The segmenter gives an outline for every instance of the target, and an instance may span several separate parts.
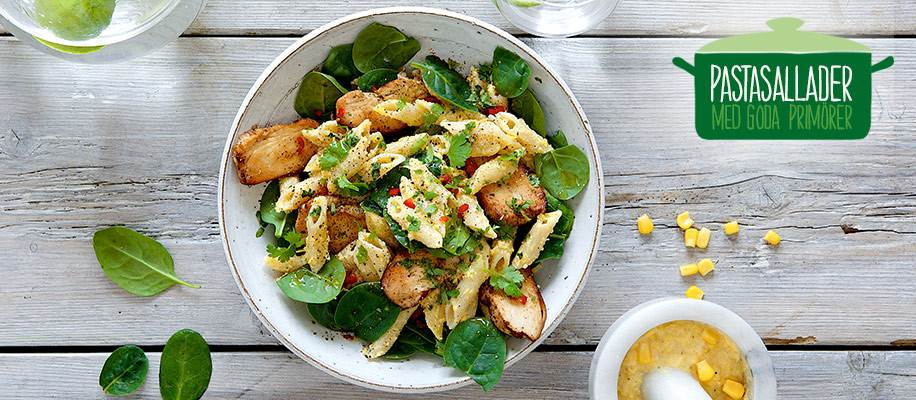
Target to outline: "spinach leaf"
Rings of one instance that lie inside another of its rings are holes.
[[[336,101],[347,91],[337,81],[334,77],[317,71],[311,71],[304,76],[300,85],[295,99],[294,106],[295,111],[302,117],[316,118],[320,119],[331,115],[336,110]]]
[[[534,262],[535,264],[550,259],[557,259],[561,258],[564,252],[564,245],[573,226],[574,220],[574,211],[564,203],[553,196],[549,193],[545,193],[547,201],[547,211],[550,212],[558,210],[562,211],[562,215],[553,230],[538,257]]]
[[[405,360],[416,354],[417,350],[413,345],[407,344],[403,342],[399,338],[394,344],[382,357],[383,359],[390,360]]]
[[[538,101],[530,89],[526,89],[521,95],[512,99],[510,104],[510,108],[513,113],[523,119],[529,126],[533,130],[542,136],[547,136],[544,113]]]
[[[353,63],[352,54],[353,43],[333,47],[329,52],[328,55],[322,64],[322,72],[345,82],[349,82],[360,73],[360,72]]]
[[[555,197],[561,200],[568,200],[576,196],[585,186],[589,179],[589,160],[581,150],[574,145],[567,145],[543,154],[536,155],[534,159],[535,170],[543,187]]]
[[[196,400],[202,397],[208,387],[212,372],[212,361],[208,345],[204,338],[196,331],[189,329],[182,329],[173,334],[167,342],[161,354],[159,376],[160,393],[163,400]]]
[[[568,141],[563,131],[558,129],[554,134],[547,136],[548,141],[552,147],[557,148],[564,147],[568,145]]]
[[[476,250],[479,243],[477,239],[466,225],[458,218],[456,214],[452,214],[446,227],[446,233],[443,240],[443,245],[440,249],[428,249],[432,255],[439,258],[449,258],[466,254]]]
[[[357,79],[357,85],[360,90],[368,92],[369,91],[373,91],[379,87],[397,78],[397,71],[392,69],[384,68],[379,68],[368,71]]]
[[[406,64],[420,49],[420,44],[416,39],[406,36],[396,28],[373,22],[361,31],[353,43],[352,56],[355,66],[364,73],[380,68],[397,69]]]
[[[470,155],[471,151],[471,146],[470,141],[471,133],[476,126],[475,122],[468,122],[462,130],[457,134],[450,137],[450,143],[447,155],[450,166],[457,168],[463,168],[467,159]]]
[[[146,378],[148,371],[148,359],[143,350],[136,346],[132,345],[126,345],[118,348],[108,356],[102,368],[99,378],[99,384],[102,388],[103,392],[109,395],[118,396],[127,395],[134,392],[142,386]]]
[[[451,331],[446,339],[443,356],[445,364],[464,372],[482,387],[484,391],[490,391],[499,381],[503,372],[507,352],[505,340],[490,320],[479,318],[473,318],[462,322]]]
[[[340,331],[341,327],[336,322],[334,318],[338,303],[338,298],[325,303],[309,303],[307,306],[309,313],[316,322],[332,330]]]
[[[273,180],[267,186],[262,194],[259,204],[259,209],[257,216],[261,223],[263,228],[267,225],[272,225],[274,228],[274,234],[276,238],[282,237],[287,221],[287,213],[274,210],[276,203],[280,195],[279,180]]]
[[[457,107],[474,112],[478,112],[477,108],[473,103],[468,100],[472,94],[470,87],[466,80],[457,72],[450,68],[446,62],[434,56],[430,55],[425,58],[423,62],[415,62],[410,64],[421,71],[421,77],[431,94],[444,101]]]
[[[336,183],[340,194],[347,197],[356,197],[361,196],[367,193],[370,188],[369,184],[361,182],[352,182],[344,175],[338,176],[338,178]]]
[[[500,94],[509,98],[514,98],[519,96],[528,88],[528,80],[531,74],[530,66],[523,59],[513,52],[501,47],[497,47],[494,51],[492,65],[492,71],[493,83]]]
[[[397,340],[407,345],[413,346],[416,350],[440,357],[442,357],[444,342],[437,340],[429,329],[421,328],[408,323]]]
[[[173,259],[164,246],[158,242],[146,236],[125,227],[116,226],[100,230],[93,235],[92,242],[97,259],[104,273],[118,286],[130,293],[139,296],[150,296],[158,294],[177,283],[192,288],[199,288],[200,286],[183,281],[175,275]]]
[[[276,281],[282,292],[291,299],[307,303],[326,303],[336,298],[342,288],[346,273],[345,269],[341,261],[334,256],[316,273],[312,272],[310,268],[306,266],[295,271],[285,274]]]
[[[380,282],[369,282],[356,285],[340,298],[335,314],[335,323],[345,330],[352,331],[358,337],[368,342],[374,341],[380,337],[392,326],[400,312],[400,308],[388,299],[381,287]]]
[[[416,251],[419,246],[417,242],[409,239],[405,230],[401,228],[399,224],[395,222],[387,212],[387,202],[390,197],[389,190],[398,186],[401,177],[409,177],[409,170],[404,167],[399,167],[392,170],[376,183],[376,189],[360,204],[364,210],[375,213],[384,217],[388,223],[389,227],[398,243],[410,252]],[[441,167],[441,159],[432,155],[433,160],[423,161],[431,172],[437,168]]]

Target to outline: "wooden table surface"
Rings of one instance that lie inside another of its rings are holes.
[[[698,256],[685,251],[672,217],[685,209],[701,224],[717,224],[736,217],[744,224],[738,241],[715,237],[706,254],[720,262],[713,277],[698,282],[712,300],[740,313],[772,348],[781,399],[911,399],[916,386],[916,115],[912,109],[916,90],[916,7],[903,0],[729,1],[623,0],[617,11],[595,31],[578,38],[558,40],[522,37],[565,78],[593,123],[604,167],[606,207],[601,247],[586,288],[570,314],[538,350],[509,370],[495,391],[485,396],[475,386],[422,398],[585,398],[591,353],[606,328],[628,308],[652,298],[681,294],[690,283],[677,275],[676,266]],[[340,382],[293,356],[262,328],[239,293],[224,260],[216,216],[217,175],[225,137],[244,94],[271,60],[301,35],[344,14],[401,2],[370,0],[303,1],[299,0],[213,0],[183,38],[150,55],[124,64],[101,66],[68,64],[38,52],[8,35],[0,37],[0,280],[0,398],[101,398],[96,378],[106,355],[118,344],[139,343],[151,354],[151,374],[139,398],[157,398],[158,351],[173,331],[187,326],[203,333],[214,352],[214,375],[206,398],[406,398],[372,392]],[[850,142],[712,142],[700,140],[693,130],[693,80],[670,63],[673,56],[688,57],[716,36],[765,30],[765,21],[781,15],[807,19],[806,29],[853,37],[872,48],[875,58],[893,54],[897,65],[874,76],[873,127],[867,139]],[[99,269],[89,241],[94,230],[121,223],[159,239],[172,252],[179,275],[204,286],[197,291],[177,286],[154,298],[135,298],[112,284]],[[438,6],[478,17],[514,32],[487,1],[426,0],[423,5]],[[645,211],[656,218],[656,233],[649,240],[636,235],[634,218]],[[777,229],[785,240],[776,250],[759,241],[766,229]]]

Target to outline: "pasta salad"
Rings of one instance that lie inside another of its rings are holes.
[[[500,380],[506,357],[505,336],[538,341],[544,328],[547,307],[532,273],[546,260],[560,258],[574,222],[573,210],[564,203],[580,193],[589,179],[589,161],[579,147],[568,144],[562,132],[547,133],[543,109],[528,84],[532,69],[522,57],[498,46],[490,63],[463,68],[458,63],[431,55],[413,62],[421,44],[396,28],[372,22],[361,31],[354,42],[332,48],[323,64],[304,75],[293,106],[302,119],[289,123],[252,128],[233,144],[232,155],[241,184],[266,184],[256,216],[262,226],[256,236],[269,236],[264,265],[278,273],[277,286],[290,299],[305,303],[314,322],[364,341],[363,354],[369,359],[405,359],[422,352],[442,359],[446,365],[465,372],[487,391]]]

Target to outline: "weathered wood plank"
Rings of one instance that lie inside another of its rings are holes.
[[[807,1],[777,0],[762,2],[740,2],[721,0],[670,1],[666,0],[624,0],[610,17],[588,35],[668,36],[724,35],[764,30],[767,19],[785,16],[793,16],[807,20],[806,29],[827,33],[854,35],[876,35],[913,34],[916,30],[916,11],[904,0],[811,0]],[[321,7],[315,7],[313,3],[291,0],[268,0],[246,1],[244,5],[234,0],[211,0],[197,21],[187,30],[188,35],[300,35],[335,19],[355,12],[380,7],[404,5],[404,1],[388,0],[356,0],[323,2]],[[444,8],[476,17],[514,33],[521,33],[499,14],[490,0],[457,3],[445,0],[423,1],[424,6]]]
[[[605,168],[607,205],[603,241],[587,287],[571,313],[547,342],[557,344],[595,344],[608,325],[631,306],[662,295],[679,295],[689,285],[676,274],[677,265],[706,255],[720,261],[714,276],[699,283],[709,297],[743,315],[769,343],[868,344],[906,343],[916,337],[916,273],[911,264],[916,251],[916,169],[911,162],[916,143],[910,94],[916,89],[915,61],[900,56],[896,67],[876,75],[873,129],[868,139],[854,142],[703,142],[692,131],[692,79],[669,63],[672,55],[690,56],[706,39],[584,39],[558,41],[526,40],[560,71],[579,98],[595,128]],[[260,72],[293,39],[184,38],[155,54],[128,64],[105,66],[70,65],[45,56],[11,39],[0,40],[0,54],[12,54],[0,67],[0,217],[0,251],[4,276],[0,283],[0,346],[119,344],[125,342],[160,345],[174,330],[188,326],[199,330],[214,344],[275,344],[251,316],[225,265],[216,222],[216,179],[224,137],[243,95]],[[174,255],[179,275],[204,285],[203,289],[174,288],[155,298],[134,298],[112,285],[99,270],[88,241],[96,228],[122,223],[161,239]],[[673,225],[674,214],[689,209],[700,224],[712,225],[716,234],[709,252],[685,252]],[[916,41],[908,39],[864,39],[877,55],[913,53]],[[644,211],[655,217],[658,231],[650,238],[637,237],[633,220]],[[745,225],[737,241],[727,241],[718,232],[718,223],[738,217]],[[759,239],[771,227],[780,231],[785,241],[777,250],[764,246]]]
[[[479,388],[471,386],[443,393],[410,396],[369,391],[340,381],[308,365],[291,354],[283,352],[262,352],[240,353],[213,353],[214,371],[206,398],[229,399],[257,399],[302,398],[320,393],[321,399],[350,399],[366,395],[374,399],[398,399],[411,398],[578,399],[587,398],[588,372],[592,354],[587,352],[533,353],[507,371],[501,383],[490,393],[482,393]],[[868,352],[816,351],[810,352],[780,351],[772,352],[778,381],[779,399],[889,400],[910,398],[916,386],[916,352]],[[104,398],[98,386],[98,374],[107,354],[50,354],[0,354],[0,376],[4,377],[0,390],[0,397],[22,399],[71,398],[87,399]],[[158,394],[158,369],[159,353],[150,353],[150,371],[146,383],[133,398],[156,398]]]

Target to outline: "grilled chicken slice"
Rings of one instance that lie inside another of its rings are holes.
[[[542,334],[546,318],[546,307],[538,287],[528,269],[520,271],[524,276],[524,280],[521,286],[522,297],[512,298],[506,295],[503,291],[493,288],[488,282],[483,285],[479,293],[479,301],[481,305],[485,306],[490,318],[501,332],[517,338],[526,338],[533,341],[537,340]]]
[[[546,209],[546,197],[542,187],[532,185],[531,174],[525,167],[520,165],[517,171],[504,181],[491,184],[484,187],[477,193],[478,200],[488,218],[500,224],[515,226],[522,225],[538,215],[544,213]]]
[[[389,299],[403,309],[416,306],[435,286],[435,282],[431,280],[432,276],[429,272],[435,268],[440,268],[439,260],[425,251],[418,251],[412,254],[404,252],[397,254],[390,262],[386,268],[381,279],[382,288]]]
[[[366,228],[365,214],[361,207],[355,205],[345,204],[337,198],[332,197],[331,201],[334,206],[328,213],[329,252],[335,254],[341,251],[349,244],[358,238],[358,233]],[[300,206],[296,221],[295,229],[302,234],[307,234],[306,222],[308,211],[311,205],[310,201]]]
[[[233,160],[236,166],[240,182],[247,185],[253,185],[296,173],[301,172],[309,160],[317,151],[316,147],[305,139],[300,132],[305,129],[311,129],[317,127],[318,123],[311,119],[301,119],[289,124],[280,124],[262,128],[254,128],[242,135],[232,149]]]
[[[382,97],[383,100],[392,100],[390,99],[401,100],[410,103],[418,99],[426,98],[430,95],[424,83],[417,79],[402,77],[399,76],[397,79],[391,81],[376,89],[375,92]]]
[[[396,132],[406,128],[407,124],[376,112],[372,109],[377,105],[383,101],[382,97],[375,93],[354,90],[345,94],[336,101],[336,113],[338,123],[349,127],[354,128],[367,119],[371,121],[371,130],[380,132],[384,134]]]

